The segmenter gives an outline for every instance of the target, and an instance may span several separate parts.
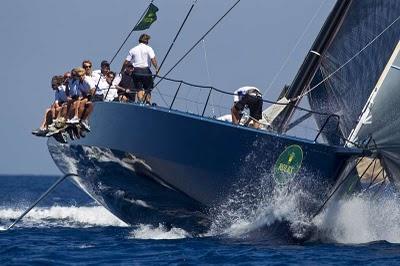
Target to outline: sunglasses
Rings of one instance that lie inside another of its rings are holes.
[[[87,69],[92,67],[92,65],[84,65],[83,68]]]

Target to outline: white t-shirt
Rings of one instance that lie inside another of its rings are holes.
[[[112,101],[116,98],[118,97],[118,91],[116,87],[116,85],[118,85],[120,81],[120,78],[118,78],[118,75],[117,75],[112,82],[112,84],[108,92],[108,95],[106,90],[104,93],[104,101],[108,101],[106,102]],[[107,98],[106,96],[107,93]]]
[[[66,91],[66,86],[64,85],[60,85],[55,92],[55,101],[56,103],[65,102],[68,100],[67,97],[66,93],[65,89]]]
[[[92,76],[95,83],[96,90],[95,93],[97,95],[104,95],[106,94],[109,87],[109,85],[107,81],[105,76],[101,73],[101,70],[95,70],[94,72],[93,70]]]
[[[149,46],[143,43],[139,43],[139,44],[130,50],[127,57],[126,56],[126,60],[131,62],[132,63],[134,67],[143,68],[145,68],[150,67],[151,63],[151,58],[152,60],[155,56],[154,50]]]
[[[116,98],[118,97],[117,89],[115,89],[115,87],[113,88],[109,88],[111,89],[107,92],[109,93],[105,92],[104,96],[104,101],[108,102],[112,101]],[[106,96],[107,94],[107,97],[105,97]]]
[[[244,95],[248,94],[256,96],[261,96],[261,93],[258,88],[251,86],[245,86],[238,89],[234,92],[234,101],[235,103],[239,101]]]
[[[121,81],[122,77],[121,73],[120,73],[116,75],[112,83],[113,86],[119,85],[119,84]]]
[[[95,88],[97,84],[95,80],[95,75],[94,77],[93,72],[90,76],[86,75],[85,76],[85,80],[89,85],[91,89]]]

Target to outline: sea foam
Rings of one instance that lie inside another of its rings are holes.
[[[400,202],[395,196],[389,197],[386,196],[373,199],[363,196],[352,196],[354,197],[333,204],[325,211],[314,219],[314,223],[317,225],[318,231],[317,239],[325,241],[352,244],[366,243],[376,241],[387,241],[393,243],[400,243]]]
[[[42,226],[52,226],[75,227],[113,226],[118,226],[125,227],[128,225],[114,216],[107,210],[103,207],[99,206],[86,206],[82,207],[70,206],[53,206],[48,208],[34,208],[28,213],[18,225],[22,227]],[[3,220],[17,219],[25,209],[13,208],[8,208],[0,207],[0,220],[5,221]]]
[[[153,239],[157,240],[166,239],[179,239],[192,237],[189,233],[182,229],[173,227],[168,229],[164,225],[160,224],[158,226],[154,226],[150,225],[140,224],[137,228],[130,233],[130,238],[139,239]]]

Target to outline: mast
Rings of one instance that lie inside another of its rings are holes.
[[[320,64],[321,59],[321,55],[323,55],[329,46],[331,41],[340,27],[341,23],[345,17],[347,11],[353,0],[337,0],[336,4],[329,15],[306,57],[288,90],[285,95],[287,99],[292,99],[302,94],[303,91],[308,87]],[[278,132],[282,132],[286,131],[287,125],[301,99],[291,102],[280,114],[275,121],[275,128]]]

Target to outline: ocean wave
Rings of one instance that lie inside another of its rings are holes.
[[[47,227],[55,226],[70,227],[84,227],[107,226],[113,226],[126,227],[128,225],[114,216],[107,210],[103,207],[99,206],[84,206],[80,207],[74,206],[54,206],[47,208],[35,208],[30,211],[17,226],[22,227],[30,227],[34,226]],[[25,209],[19,208],[10,208],[0,207],[0,220],[3,225],[10,220],[18,218],[22,214]]]
[[[175,239],[179,239],[188,238],[192,237],[189,233],[182,229],[173,227],[171,228],[167,228],[164,225],[160,224],[156,227],[151,225],[139,224],[137,228],[130,233],[130,238],[135,239],[151,239],[158,240]]]
[[[316,237],[318,240],[348,244],[356,244],[367,243],[377,241],[386,241],[392,243],[400,243],[400,201],[395,195],[371,199],[365,196],[354,196],[348,199],[340,201],[330,206],[327,210],[316,217],[314,223],[316,224],[318,232]]]

